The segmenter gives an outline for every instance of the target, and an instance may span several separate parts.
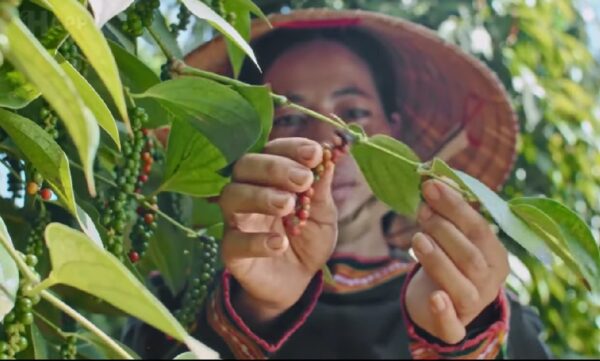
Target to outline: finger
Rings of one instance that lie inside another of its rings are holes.
[[[432,236],[435,241],[463,274],[476,284],[480,284],[488,278],[489,268],[484,255],[456,226],[446,219],[433,212],[429,206],[423,204],[419,212],[418,219],[420,225],[423,231]]]
[[[250,153],[245,155],[241,159],[237,161],[233,169],[232,179],[236,182],[267,186],[273,187],[296,193],[305,191],[309,188],[313,181],[313,174],[310,168],[306,167],[292,159],[277,155],[267,154]]]
[[[450,221],[454,225],[472,242],[482,251],[489,265],[495,266],[498,256],[504,253],[504,247],[494,234],[488,222],[472,207],[462,197],[457,191],[437,180],[427,180],[423,186],[423,193],[428,204],[434,211]]]
[[[458,312],[463,313],[479,303],[479,292],[475,285],[462,273],[431,237],[423,233],[419,232],[413,238],[413,247],[415,255],[421,264],[424,270],[435,283],[449,294]]]
[[[466,335],[466,330],[459,318],[447,293],[443,291],[436,291],[430,296],[429,301],[430,306],[435,322],[436,332],[435,336],[449,344],[454,344],[458,343],[464,339]]]
[[[272,257],[280,255],[286,250],[289,244],[287,237],[280,234],[262,233],[246,233],[233,229],[228,229],[224,234],[221,246],[221,252],[223,260],[226,265],[241,259],[256,258]]]
[[[295,204],[295,196],[291,193],[272,188],[240,183],[229,183],[223,190],[219,199],[219,204],[222,210],[223,216],[229,226],[236,227],[236,214],[257,213],[282,217],[293,212]]]
[[[263,153],[285,157],[293,160],[309,168],[314,168],[321,162],[323,149],[320,144],[310,139],[297,137],[292,137],[290,138],[281,138],[275,139],[266,144],[263,150]]]

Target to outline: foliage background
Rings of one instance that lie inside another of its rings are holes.
[[[523,195],[545,194],[578,211],[592,227],[597,241],[600,234],[600,51],[600,0],[311,0],[255,0],[265,13],[289,11],[294,8],[316,7],[368,9],[412,20],[435,30],[444,38],[484,61],[497,73],[509,92],[521,123],[521,134],[517,166],[502,196],[507,199]],[[600,299],[590,297],[575,281],[560,263],[548,270],[526,255],[516,252],[512,259],[513,273],[509,279],[509,286],[523,301],[538,310],[546,328],[543,337],[557,358],[600,357]],[[214,36],[211,29],[204,21],[195,21],[179,36],[178,41],[185,52]],[[165,60],[149,38],[139,38],[138,53],[158,74]],[[113,329],[116,337],[125,319],[112,317],[109,322],[104,316],[89,314],[104,329]],[[174,22],[177,17],[178,5],[173,1],[162,2],[162,12],[168,20]],[[207,207],[192,205],[186,209],[191,223],[197,223],[199,208],[204,213]],[[167,252],[176,252],[184,242],[176,239]],[[211,224],[205,212],[200,223]],[[172,277],[181,280],[185,277]]]
[[[521,123],[518,164],[502,194],[505,199],[523,195],[547,194],[574,209],[591,225],[597,241],[600,233],[600,45],[600,1],[543,0],[259,0],[257,4],[267,13],[288,11],[295,8],[315,7],[368,9],[412,20],[435,30],[444,38],[484,61],[497,73],[509,92]],[[529,304],[538,311],[546,327],[543,337],[557,358],[600,357],[600,299],[590,297],[585,290],[577,285],[560,263],[551,269],[547,269],[518,252],[511,260],[513,272],[509,279],[509,287],[518,294],[522,302]],[[212,36],[210,29],[201,22],[196,22],[178,39],[184,50],[191,49]],[[148,47],[148,60],[159,65],[162,60]],[[162,9],[167,17],[173,16],[174,8],[166,6]]]

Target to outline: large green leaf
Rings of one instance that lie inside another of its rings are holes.
[[[107,346],[105,342],[99,338],[96,334],[87,331],[82,333],[77,334],[77,338],[84,341],[92,346],[99,352],[101,357],[105,359],[120,359],[122,356],[111,348]],[[116,343],[135,359],[141,359],[141,357],[135,353],[132,349],[117,340],[113,339]]]
[[[48,278],[49,285],[62,284],[71,286],[100,298],[129,314],[136,317],[182,342],[188,334],[169,312],[125,267],[116,257],[100,248],[84,234],[60,223],[52,223],[46,228],[45,237],[52,264],[52,270]]]
[[[244,40],[248,41],[250,36],[250,29],[251,23],[249,10],[235,1],[228,1],[223,3],[226,12],[234,14],[235,18],[233,25]],[[228,53],[235,79],[239,76],[245,57],[244,50],[239,47],[232,41],[227,38],[225,38]]]
[[[116,257],[95,245],[85,234],[59,223],[52,223],[46,228],[45,236],[52,264],[52,270],[46,282],[49,286],[57,284],[65,284],[103,299],[114,306],[162,331],[176,339],[185,343],[197,356],[208,355],[214,358],[216,353],[187,334],[185,330],[169,312],[164,305],[149,292],[147,288],[134,277]]]
[[[16,264],[6,249],[6,247],[13,247],[13,244],[3,219],[0,217],[0,239],[1,243],[0,250],[0,321],[13,309],[19,285],[19,272]]]
[[[263,12],[258,5],[257,5],[251,0],[231,0],[227,2],[233,3],[235,7],[238,7],[247,10],[253,14],[259,17],[266,22],[271,28],[272,26],[266,15]]]
[[[454,170],[454,172],[466,186],[468,190],[472,192],[486,209],[497,224],[505,233],[530,253],[545,263],[549,262],[549,253],[543,238],[535,232],[524,222],[510,209],[509,204],[494,192],[481,182],[473,177],[459,170]]]
[[[259,137],[255,143],[250,149],[249,152],[261,152],[267,142],[273,125],[274,107],[270,89],[266,86],[236,86],[235,90],[241,94],[250,104],[255,110],[257,112],[260,119],[261,128],[261,132]]]
[[[415,215],[420,202],[420,176],[417,172],[419,158],[410,148],[393,138],[383,135],[377,135],[354,144],[350,150],[375,196],[397,212],[409,216]]]
[[[228,39],[245,52],[256,65],[259,66],[253,51],[242,35],[226,21],[200,0],[182,0],[182,1],[192,14],[199,18],[207,21]]]
[[[63,61],[59,64],[72,81],[85,104],[91,111],[94,115],[99,125],[106,131],[120,150],[120,143],[119,134],[116,122],[104,101],[82,75],[67,61]]]
[[[216,172],[226,166],[227,162],[219,150],[201,133],[185,122],[176,121],[172,126],[169,136],[165,172],[162,184],[159,188],[163,191],[170,191],[194,196],[203,197],[218,195],[228,180]]]
[[[68,158],[60,147],[48,133],[32,121],[8,111],[0,109],[0,125],[6,132],[28,160],[32,163],[48,183],[57,195],[61,203],[75,216],[77,216],[75,201]]]
[[[19,356],[24,359],[36,359],[34,360],[49,359],[48,350],[48,342],[43,336],[38,327],[34,322],[28,329],[30,345],[27,349],[22,352]]]
[[[211,80],[195,77],[187,77],[168,81],[155,85],[140,96],[157,99],[175,117],[176,121],[185,121],[204,134],[221,152],[229,163],[234,161],[247,151],[257,140],[261,132],[261,123],[258,115],[252,107],[240,94],[228,87]]]
[[[511,208],[529,223],[535,225],[558,240],[558,247],[567,249],[555,253],[560,256],[568,250],[574,259],[574,263],[578,266],[588,282],[595,292],[600,292],[600,251],[591,231],[584,221],[577,214],[560,203],[548,198],[528,197],[514,199],[510,201]],[[569,266],[573,266],[573,262],[567,258],[566,262]],[[531,208],[535,209],[539,213],[533,212]]]
[[[183,55],[175,37],[171,32],[169,27],[167,26],[167,22],[161,12],[157,9],[154,13],[154,20],[151,25],[150,30],[160,39],[161,43],[174,57],[178,59],[182,59]]]
[[[15,15],[4,27],[4,32],[10,40],[11,46],[6,55],[16,69],[20,70],[41,92],[63,121],[77,149],[83,165],[89,192],[95,196],[95,186],[93,174],[93,162],[99,143],[99,129],[92,113],[84,104],[71,81],[62,69]]]
[[[52,7],[53,12],[80,48],[90,64],[95,70],[107,88],[115,103],[123,120],[129,125],[129,120],[122,86],[117,66],[106,40],[99,29],[96,26],[93,18],[86,8],[76,0],[47,0]]]
[[[0,69],[0,107],[12,109],[19,109],[24,107],[37,98],[40,94],[37,88],[30,83],[21,72],[17,71],[9,64],[4,64]]]
[[[119,45],[109,40],[109,45],[113,53],[118,66],[123,84],[127,87],[134,93],[141,93],[153,86],[160,83],[160,79],[157,74],[136,56]],[[168,120],[169,114],[158,102],[153,99],[139,99],[135,101],[137,105],[145,109],[147,113],[151,115],[149,122],[146,126],[151,127],[155,127],[168,124]]]

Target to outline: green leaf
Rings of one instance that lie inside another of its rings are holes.
[[[354,144],[351,149],[352,154],[376,197],[397,212],[404,215],[411,216],[415,215],[420,202],[420,176],[417,172],[419,158],[409,147],[393,138],[383,135],[377,135]]]
[[[0,242],[1,240],[0,254],[0,321],[13,309],[19,285],[19,274],[17,266],[5,247],[13,247],[13,244],[3,219],[0,217]]]
[[[558,247],[566,247],[574,259],[576,264],[583,274],[595,292],[600,292],[600,251],[591,231],[583,219],[577,214],[557,201],[547,198],[532,198],[518,198],[510,201],[511,208],[515,209],[515,212],[525,218],[528,223],[532,223],[551,235],[559,241]],[[532,216],[533,212],[526,214],[523,212],[524,206],[532,207],[547,217],[536,216]],[[572,262],[561,257],[567,263],[571,266]],[[556,254],[560,256],[564,251]]]
[[[14,68],[8,64],[4,64],[0,69],[0,107],[12,109],[20,109],[28,105],[32,101],[39,97],[40,93],[37,88],[27,81],[25,77],[21,72],[14,70]]]
[[[164,45],[169,52],[177,59],[182,59],[183,55],[175,37],[174,37],[169,28],[165,19],[162,14],[159,10],[155,10],[154,15],[154,20],[151,25],[150,29],[160,40],[162,45]]]
[[[52,223],[46,227],[45,236],[46,242],[49,249],[52,266],[52,270],[48,278],[49,285],[65,284],[103,299],[112,305],[162,331],[178,340],[183,341],[187,335],[186,331],[169,312],[123,265],[116,257],[100,248],[84,234],[60,223]]]
[[[245,52],[256,65],[256,66],[260,68],[258,64],[254,53],[250,46],[238,32],[226,21],[200,0],[182,0],[182,1],[192,14],[199,18],[207,21],[228,39]]]
[[[248,41],[250,37],[250,26],[251,28],[250,14],[249,10],[241,6],[234,1],[224,2],[224,7],[226,12],[234,14],[235,18],[234,27],[243,38],[244,40]],[[234,77],[238,79],[245,57],[245,52],[232,41],[227,38],[225,38],[228,53],[231,65],[234,72]]]
[[[272,27],[271,23],[267,17],[263,12],[258,5],[257,5],[251,0],[230,0],[229,2],[233,4],[236,8],[237,7],[248,10],[248,11],[264,20],[271,27]],[[227,6],[227,1],[226,4]]]
[[[31,348],[31,358],[37,360],[48,359],[48,342],[45,340],[36,324],[30,325],[29,330],[31,345],[30,350]]]
[[[32,121],[8,111],[0,109],[0,125],[6,132],[24,155],[35,167],[52,188],[66,209],[70,211],[76,217],[77,213],[68,158],[60,147],[48,133]]]
[[[85,7],[76,0],[46,0],[51,4],[53,12],[80,48],[90,64],[95,70],[107,88],[112,97],[123,120],[129,125],[129,120],[122,86],[117,66],[106,40],[100,30],[96,27],[94,19]]]
[[[120,359],[122,356],[111,348],[107,346],[105,342],[99,338],[96,334],[87,331],[82,333],[78,333],[76,337],[81,340],[91,345],[100,352],[100,356],[104,359]],[[135,359],[141,359],[141,357],[135,353],[132,349],[117,340],[112,339]]]
[[[481,204],[485,207],[499,227],[510,237],[530,253],[545,263],[549,263],[548,254],[548,249],[546,248],[544,239],[531,229],[517,216],[511,210],[508,203],[505,201],[480,181],[465,173],[455,169],[454,172],[477,198]]]
[[[186,121],[205,135],[221,152],[229,163],[233,162],[248,150],[256,142],[261,132],[261,126],[259,116],[251,106],[240,94],[228,87],[207,79],[196,77],[187,77],[168,81],[155,85],[140,96],[149,97],[157,100],[175,117],[176,121]]]
[[[250,148],[249,152],[261,152],[267,142],[273,125],[274,105],[271,96],[270,88],[266,86],[236,86],[235,90],[239,92],[250,104],[255,110],[260,118],[261,130],[260,136],[253,146]]]
[[[63,70],[35,38],[17,17],[12,17],[10,22],[4,27],[4,31],[11,43],[10,50],[5,54],[16,69],[22,72],[41,92],[57,113],[65,125],[78,151],[84,170],[90,194],[95,195],[95,184],[93,174],[93,162],[99,143],[99,133],[98,126],[91,111],[84,105],[73,84]]]
[[[226,166],[227,162],[218,149],[201,133],[185,122],[177,121],[173,123],[169,134],[164,179],[160,189],[164,191],[170,191],[200,197],[205,197],[218,195],[224,185],[228,183],[227,179],[216,172]]]
[[[104,248],[100,235],[97,229],[95,224],[90,216],[86,212],[83,208],[77,205],[77,219],[82,230],[90,239],[96,243],[99,247]]]
[[[120,143],[119,134],[116,122],[107,106],[103,100],[94,89],[80,73],[67,61],[64,60],[59,64],[72,81],[85,104],[91,111],[94,115],[99,125],[106,131],[117,146],[120,150]]]
[[[513,203],[514,199],[509,202],[510,209],[518,216],[527,223],[530,228],[541,236],[546,241],[546,245],[559,257],[564,261],[566,265],[582,279],[585,286],[589,288],[589,283],[579,266],[569,252],[564,242],[559,226],[547,215],[542,211],[533,206],[526,204],[519,204]]]
[[[197,359],[193,352],[185,352],[176,356],[173,360],[195,360]]]

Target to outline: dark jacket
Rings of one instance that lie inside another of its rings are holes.
[[[508,292],[502,291],[494,303],[487,307],[467,328],[467,337],[458,345],[447,345],[418,328],[404,313],[404,286],[416,269],[415,264],[388,258],[373,260],[361,260],[347,255],[331,258],[329,265],[335,280],[335,284],[324,284],[322,274],[317,274],[298,303],[278,320],[278,324],[266,334],[257,334],[247,326],[231,305],[231,296],[240,288],[228,272],[222,273],[199,315],[193,335],[220,354],[221,358],[328,358],[345,359],[360,358],[383,359],[435,358],[506,358],[511,359],[534,358],[546,359],[552,357],[538,337],[543,326],[532,310],[521,305]],[[144,358],[171,358],[186,350],[184,346],[174,344],[158,331],[136,321],[126,334],[125,342]]]

